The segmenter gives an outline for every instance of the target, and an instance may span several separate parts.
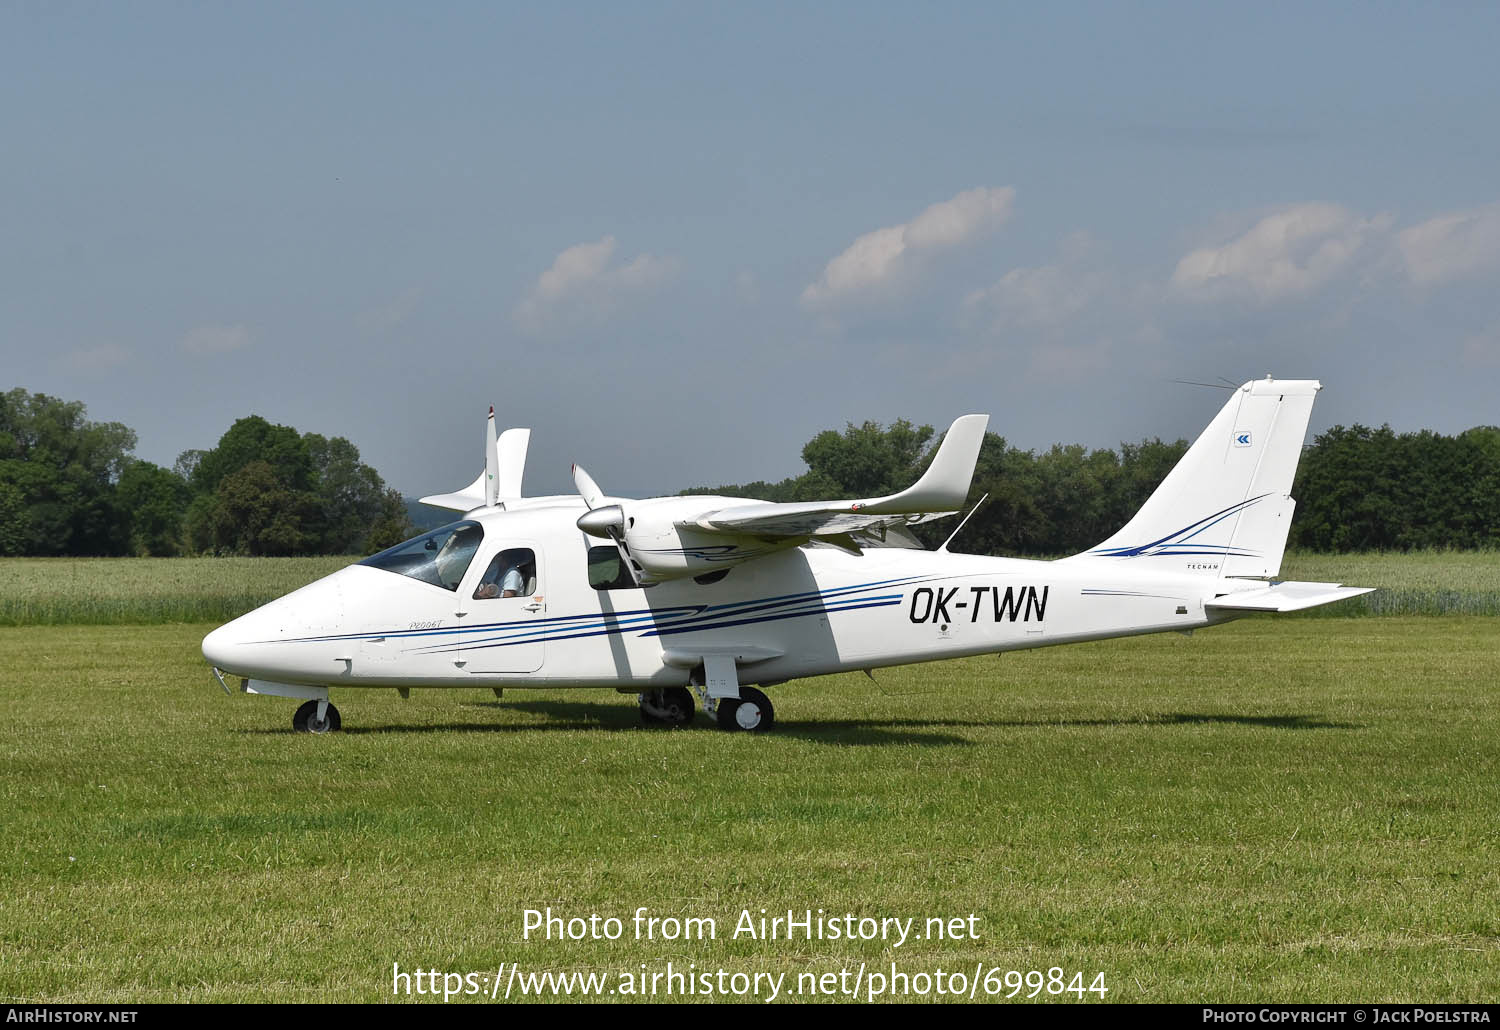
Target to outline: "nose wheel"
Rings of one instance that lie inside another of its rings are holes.
[[[294,715],[293,724],[294,731],[319,734],[339,731],[341,727],[341,718],[335,706],[327,701],[317,700],[309,700],[299,707]],[[319,712],[320,706],[324,711]]]
[[[739,700],[731,698],[722,698],[717,701],[716,717],[719,727],[727,731],[765,732],[771,729],[774,723],[774,708],[765,694],[758,689],[747,687],[739,687]]]

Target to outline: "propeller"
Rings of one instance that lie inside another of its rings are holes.
[[[581,466],[574,464],[571,468],[575,485],[585,504],[591,511],[600,507],[604,498],[602,492],[590,475]]]
[[[625,567],[638,587],[642,585],[639,568],[632,556],[625,538],[626,517],[622,506],[618,504],[603,505],[604,495],[593,479],[581,466],[574,464],[572,470],[575,486],[589,510],[576,521],[577,527],[588,535],[603,539],[610,539],[615,543]]]
[[[499,493],[499,477],[496,427],[494,409],[491,404],[487,421],[485,444],[485,505],[490,508],[497,505]]]

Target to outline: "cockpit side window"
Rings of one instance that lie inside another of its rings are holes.
[[[481,600],[488,599],[532,596],[538,592],[535,553],[529,548],[507,548],[496,554],[476,586],[473,598]]]
[[[479,524],[471,521],[460,521],[411,539],[363,560],[359,564],[385,570],[452,591],[456,591],[483,538],[483,530]]]
[[[590,547],[587,556],[588,579],[591,587],[598,590],[636,589],[636,584],[628,568],[625,567],[617,547],[612,545]]]

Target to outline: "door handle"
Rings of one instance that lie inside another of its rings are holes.
[[[530,612],[535,612],[542,609],[543,605],[534,602],[534,603],[524,606],[523,610]]]

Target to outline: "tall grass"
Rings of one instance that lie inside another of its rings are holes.
[[[181,558],[159,559],[112,558],[0,559],[0,625],[92,625],[227,621],[340,568],[358,559],[338,556],[305,558]]]
[[[1323,616],[1378,615],[1500,615],[1500,551],[1431,551],[1399,553],[1368,553],[1341,555],[1289,553],[1282,565],[1281,579],[1341,583],[1379,588],[1374,593],[1308,611],[1306,615]]]

